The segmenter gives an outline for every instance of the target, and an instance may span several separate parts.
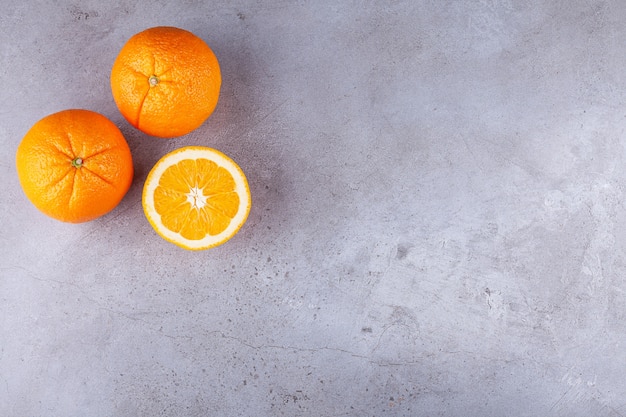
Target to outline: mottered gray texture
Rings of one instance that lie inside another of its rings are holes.
[[[74,2],[25,0],[5,6],[0,17],[0,145],[0,174],[4,180],[0,211],[0,415],[7,416],[618,416],[626,416],[626,221],[625,206],[626,3],[617,0],[525,1],[288,1]],[[39,213],[23,196],[14,168],[15,149],[30,126],[45,115],[67,108],[85,108],[103,113],[121,128],[133,152],[136,179],[118,208],[91,223],[62,224]],[[136,32],[155,25],[179,26],[198,34],[214,49],[222,67],[223,85],[217,109],[208,121],[188,136],[167,140],[149,137],[133,129],[117,111],[109,90],[109,70],[122,44]],[[213,146],[234,158],[248,176],[254,203],[247,223],[231,241],[207,252],[189,253],[157,237],[144,217],[140,203],[143,183],[151,167],[166,152],[187,145]]]

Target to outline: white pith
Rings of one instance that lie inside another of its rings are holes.
[[[207,197],[203,194],[203,190],[196,186],[191,188],[189,193],[186,194],[187,200],[191,205],[192,207],[197,209],[201,209],[205,206],[207,201]]]

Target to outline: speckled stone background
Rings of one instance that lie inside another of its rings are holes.
[[[0,415],[8,417],[81,416],[530,416],[626,416],[626,130],[626,3],[620,0],[529,0],[255,1],[49,1],[25,0],[4,5],[0,14],[0,175],[4,181],[0,201]],[[26,131],[40,118],[66,108],[87,108],[104,114],[122,128],[133,153],[136,175],[129,193],[115,210],[92,223],[62,224],[39,213],[22,194],[15,171],[15,149]],[[195,32],[213,48],[222,66],[223,86],[216,112],[200,129],[171,141],[149,137],[131,128],[117,111],[109,89],[109,70],[121,46],[132,34],[155,25],[173,25]],[[144,218],[139,197],[148,171],[165,152],[187,145],[213,146],[236,159],[248,176],[254,201],[250,217],[238,235],[220,248],[198,253],[187,252],[159,238]]]

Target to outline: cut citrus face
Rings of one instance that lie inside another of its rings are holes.
[[[224,243],[236,234],[246,220],[251,206],[251,197],[246,177],[240,167],[231,159],[215,149],[196,146],[187,146],[169,153],[160,159],[149,173],[143,189],[142,202],[145,215],[157,233],[166,240],[186,249],[193,250],[209,249]]]

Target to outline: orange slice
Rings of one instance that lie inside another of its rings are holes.
[[[189,250],[204,250],[223,244],[235,235],[247,219],[251,206],[251,197],[247,180],[241,168],[229,157],[214,149],[196,146],[188,146],[168,153],[157,162],[148,175],[143,189],[142,202],[145,216],[157,233],[166,240]]]

